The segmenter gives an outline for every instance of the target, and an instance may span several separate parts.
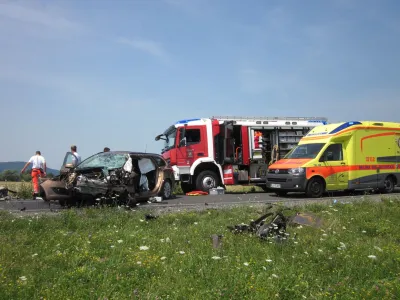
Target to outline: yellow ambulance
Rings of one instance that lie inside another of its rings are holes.
[[[367,121],[353,121],[319,126],[313,128],[286,156],[269,166],[266,178],[267,187],[278,195],[284,195],[290,192],[305,192],[308,197],[321,197],[324,192],[331,191],[372,190],[378,190],[383,193],[392,193],[396,185],[400,184],[400,123]]]

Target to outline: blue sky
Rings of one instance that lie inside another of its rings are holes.
[[[153,138],[174,122],[180,119],[218,115],[279,116],[326,116],[331,122],[354,120],[373,120],[399,121],[400,101],[400,1],[342,0],[323,1],[221,0],[98,0],[38,1],[0,0],[0,86],[1,136],[0,161],[26,160],[39,148],[52,168],[59,168],[65,153],[71,144],[77,144],[79,153],[85,158],[107,146],[114,150],[145,151],[160,153],[161,146]]]

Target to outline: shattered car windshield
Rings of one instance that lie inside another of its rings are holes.
[[[316,157],[322,148],[325,144],[323,143],[313,143],[311,144],[306,144],[298,145],[289,152],[284,158],[285,159],[302,159],[309,158],[311,159]]]
[[[122,168],[127,160],[129,159],[129,154],[123,153],[118,153],[118,154],[107,152],[103,152],[90,157],[81,163],[78,167],[78,169],[90,168],[97,167],[106,168],[107,170],[119,168]]]

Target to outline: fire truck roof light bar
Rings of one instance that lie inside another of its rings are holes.
[[[248,117],[228,116],[213,116],[210,118],[214,119],[223,120],[234,120],[239,121],[237,120],[246,121],[254,121],[258,120],[262,121],[266,120],[270,121],[277,120],[288,120],[309,121],[317,121],[326,122],[328,118],[324,117]]]

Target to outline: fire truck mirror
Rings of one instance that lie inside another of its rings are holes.
[[[181,139],[179,145],[179,147],[183,147],[186,146],[186,138],[185,137]]]

